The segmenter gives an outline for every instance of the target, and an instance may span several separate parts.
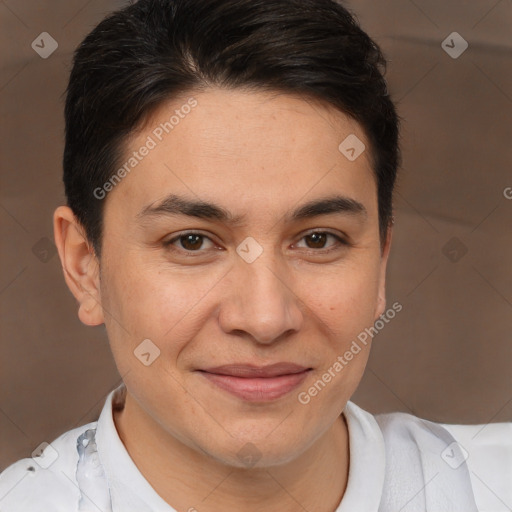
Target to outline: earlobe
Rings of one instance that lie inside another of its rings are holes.
[[[89,299],[82,302],[79,307],[78,314],[80,321],[86,325],[93,326],[99,325],[104,323],[103,313],[102,310],[101,303],[97,302],[93,297],[88,295]]]
[[[69,207],[61,206],[55,210],[53,220],[55,242],[57,246],[66,284],[79,303],[78,317],[83,323],[90,326],[99,325],[104,322],[101,299],[99,276],[99,262],[85,234],[84,230]]]

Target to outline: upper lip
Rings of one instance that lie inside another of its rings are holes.
[[[282,362],[277,363],[264,366],[258,366],[250,364],[230,364],[202,369],[200,371],[222,375],[226,375],[238,377],[273,377],[283,375],[299,373],[311,369],[294,363]]]

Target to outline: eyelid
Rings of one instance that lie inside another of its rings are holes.
[[[315,228],[305,232],[301,234],[299,238],[299,242],[309,235],[316,233],[330,235],[336,239],[339,245],[346,246],[351,245],[348,238],[345,234],[341,234],[333,232],[328,229],[321,229]],[[305,248],[305,250],[310,252],[317,253],[324,253],[337,249],[337,245],[323,249],[317,249]]]
[[[175,235],[170,239],[166,240],[163,241],[163,245],[166,246],[170,246],[181,238],[190,234],[199,235],[204,238],[209,240],[213,243],[216,243],[212,238],[211,236],[204,233],[199,230],[187,230],[189,231],[184,231],[179,233]],[[195,252],[193,251],[185,251],[188,252]],[[201,251],[194,251],[197,252],[203,252]]]
[[[337,231],[333,231],[328,228],[312,228],[300,234],[300,239],[308,235],[315,233],[329,234],[340,239],[341,240],[345,241],[348,243],[349,238],[345,233]]]

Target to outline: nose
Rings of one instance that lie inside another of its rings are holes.
[[[227,333],[247,337],[260,344],[271,344],[294,332],[298,332],[303,322],[303,315],[300,306],[301,302],[292,289],[290,275],[284,266],[279,264],[271,257],[266,257],[264,252],[256,261],[249,263],[241,259],[237,260],[226,279],[224,293],[220,308],[219,319],[221,328]]]

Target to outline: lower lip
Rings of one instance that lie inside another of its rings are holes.
[[[266,402],[280,398],[299,386],[306,378],[310,371],[309,369],[299,373],[265,378],[245,378],[215,374],[209,373],[203,371],[199,372],[206,377],[211,382],[220,388],[244,400],[252,402]]]

